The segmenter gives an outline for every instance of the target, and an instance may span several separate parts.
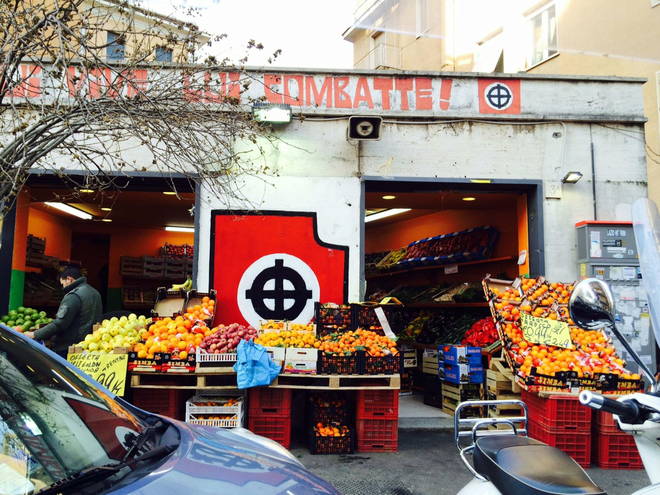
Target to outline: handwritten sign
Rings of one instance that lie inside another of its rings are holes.
[[[573,348],[573,345],[570,334],[570,330],[567,323],[549,319],[535,317],[525,314],[521,314],[521,325],[525,339],[534,343],[549,345],[566,348]]]
[[[378,307],[374,310],[377,317],[383,329],[385,336],[389,338],[395,342],[398,338],[391,329],[390,325],[384,312],[383,308]]]
[[[103,354],[81,353],[68,354],[67,359],[70,363],[77,367],[100,383],[113,393],[120,396],[124,395],[127,370],[128,354]]]

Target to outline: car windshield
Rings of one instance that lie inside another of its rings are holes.
[[[122,458],[135,436],[144,429],[139,420],[91,382],[55,360],[11,331],[0,325],[0,495],[21,495],[35,492],[84,469],[111,463]]]

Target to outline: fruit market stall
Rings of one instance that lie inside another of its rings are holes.
[[[303,324],[281,321],[262,321],[258,329],[237,323],[213,325],[215,317],[215,292],[158,290],[157,300],[150,315],[132,315],[104,321],[81,342],[70,349],[70,361],[75,362],[81,354],[106,354],[125,353],[127,358],[126,397],[139,407],[196,424],[226,427],[245,426],[288,447],[293,440],[305,442],[313,453],[384,452],[397,450],[399,378],[402,356],[394,340],[385,336],[382,329],[369,330],[354,326],[357,306],[318,305],[316,323]],[[242,341],[253,341],[266,349],[271,359],[281,367],[281,372],[269,386],[238,390],[236,372],[237,348]]]

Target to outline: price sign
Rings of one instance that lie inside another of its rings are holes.
[[[128,354],[104,354],[76,353],[74,354],[68,354],[67,359],[70,363],[77,367],[100,383],[113,393],[120,396],[124,395],[127,370]]]
[[[573,345],[570,334],[570,330],[567,323],[549,319],[535,317],[525,314],[521,314],[521,326],[525,339],[534,343],[549,345],[565,348],[573,348]]]

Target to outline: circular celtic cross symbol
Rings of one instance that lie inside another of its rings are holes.
[[[242,315],[251,325],[256,326],[262,320],[284,320],[306,322],[310,321],[313,316],[314,308],[314,301],[319,299],[320,291],[318,281],[314,273],[308,265],[300,259],[291,255],[280,253],[265,256],[254,262],[244,273],[239,283],[237,298],[238,305]]]
[[[498,82],[487,86],[484,92],[486,103],[492,108],[496,110],[504,110],[513,104],[513,94],[509,87],[502,83]]]

